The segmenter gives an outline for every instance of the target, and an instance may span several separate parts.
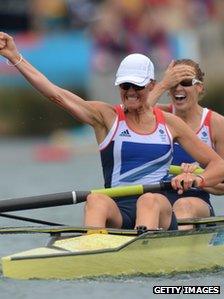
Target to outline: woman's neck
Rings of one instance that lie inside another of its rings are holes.
[[[196,105],[198,106],[190,107],[190,109],[184,111],[178,110],[175,111],[175,115],[176,115],[182,119],[185,122],[194,130],[198,129],[200,125],[201,121],[201,119],[203,111],[203,107],[200,106],[200,105]]]
[[[133,110],[127,111],[125,112],[126,118],[126,122],[129,127],[133,130],[136,131],[136,130],[141,133],[149,133],[154,130],[154,129],[156,125],[156,119],[152,108],[137,111],[139,110],[131,111]]]

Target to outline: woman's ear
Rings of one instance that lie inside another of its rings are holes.
[[[201,95],[205,93],[205,89],[204,84],[198,84],[197,87],[199,94],[201,94]]]
[[[205,84],[199,84],[201,85],[197,86],[199,95],[199,101],[202,100],[206,93],[206,89],[204,85]]]

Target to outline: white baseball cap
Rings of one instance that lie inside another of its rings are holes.
[[[146,56],[142,54],[135,53],[127,56],[122,60],[118,69],[116,75],[115,85],[119,85],[126,82],[136,84],[134,85],[144,86],[149,83],[151,79],[154,79],[154,66],[151,60]]]

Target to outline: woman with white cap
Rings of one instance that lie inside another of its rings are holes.
[[[187,151],[197,160],[206,167],[203,176],[197,176],[191,173],[184,173],[175,177],[172,181],[172,187],[180,193],[191,187],[193,183],[199,186],[211,186],[220,182],[224,175],[224,162],[215,152],[200,141],[184,122],[176,116],[151,107],[147,99],[155,84],[154,79],[154,70],[153,65],[149,58],[140,54],[131,54],[122,61],[117,72],[115,84],[119,86],[122,104],[115,107],[107,103],[98,101],[86,101],[74,94],[55,85],[23,58],[17,49],[12,37],[5,33],[0,32],[0,54],[8,59],[9,63],[17,68],[20,72],[36,89],[50,100],[62,107],[79,120],[84,123],[91,125],[94,129],[101,154],[101,158],[105,183],[105,187],[112,187],[123,185],[154,183],[160,181],[166,173],[172,159],[172,140],[178,140]],[[147,193],[139,197],[133,196],[115,200],[106,195],[100,194],[92,194],[88,196],[85,208],[85,225],[96,227],[132,228],[140,226],[144,226],[149,229],[165,228],[163,229],[175,229],[177,226],[170,202],[163,193]],[[191,68],[183,66],[177,81],[194,77],[194,73]]]

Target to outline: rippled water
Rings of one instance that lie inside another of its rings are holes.
[[[2,199],[67,191],[75,189],[80,190],[86,190],[94,188],[102,187],[102,177],[99,156],[92,150],[88,151],[84,151],[66,162],[60,163],[41,163],[35,160],[34,150],[37,145],[43,142],[43,140],[0,140],[0,198]],[[72,298],[90,298],[94,299],[105,298],[127,298],[131,299],[140,298],[195,298],[196,295],[154,295],[152,289],[154,285],[171,285],[175,286],[198,285],[220,285],[222,294],[224,289],[223,277],[224,271],[213,273],[182,274],[173,276],[159,277],[141,277],[118,279],[103,279],[68,281],[45,281],[41,280],[19,281],[8,279],[1,277],[0,288],[0,298],[6,299],[11,298],[30,298],[34,299],[39,298],[59,299]],[[11,213],[18,215],[74,225],[82,225],[82,220],[83,204],[73,206],[56,207],[48,209],[33,210]],[[16,235],[5,236],[0,236],[1,241],[0,252],[1,256],[27,249],[41,246],[45,244],[47,238],[40,235]],[[224,215],[224,208],[223,197],[213,198],[213,202],[217,215]],[[10,220],[0,217],[0,226],[6,226],[23,225],[15,220]],[[206,298],[223,297],[222,295],[206,295]],[[168,255],[167,258],[173,258]]]

